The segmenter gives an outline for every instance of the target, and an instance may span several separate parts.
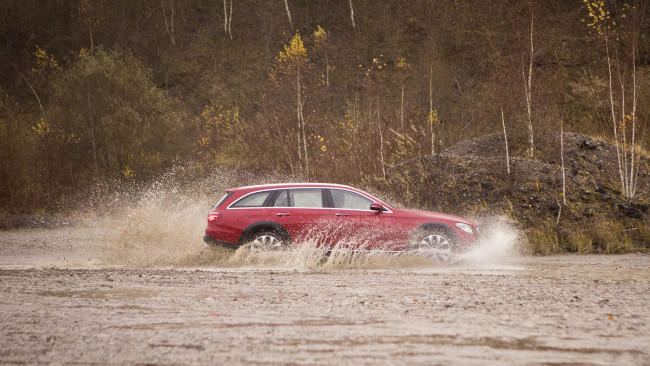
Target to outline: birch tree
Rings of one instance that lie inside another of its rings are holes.
[[[276,60],[270,76],[271,80],[277,82],[285,80],[294,85],[295,91],[297,132],[296,136],[297,146],[297,152],[305,173],[309,176],[309,160],[307,148],[307,140],[305,130],[305,121],[303,112],[304,104],[304,87],[302,79],[304,73],[310,66],[307,52],[301,39],[300,35],[297,31],[295,35],[280,53]]]
[[[405,82],[408,76],[406,71],[409,67],[409,65],[404,57],[398,57],[396,67],[398,71],[401,92],[400,101],[400,110],[399,114],[401,131],[404,131],[405,107]]]
[[[524,66],[522,62],[522,75],[524,84],[526,107],[526,113],[527,121],[526,119],[528,138],[528,153],[527,151],[528,158],[533,159],[535,150],[532,114],[532,78],[533,70],[534,48],[534,16],[532,8],[530,14],[530,31],[529,36],[530,48],[527,74]]]
[[[173,0],[170,0],[170,4],[171,10],[170,18],[169,22],[168,20],[163,2],[162,0],[161,2],[161,6],[163,14],[165,25],[166,30],[169,37],[173,45],[176,45],[174,30],[174,7]]]
[[[290,23],[292,31],[293,29],[294,31],[294,27],[293,25],[290,11],[288,3],[288,0],[284,0],[285,8],[287,13],[288,19]]]
[[[352,26],[354,29],[355,27],[354,12],[352,0],[349,0],[350,14],[350,15]]]
[[[617,155],[618,174],[623,195],[629,200],[633,200],[636,196],[638,163],[636,134],[638,125],[637,109],[639,84],[636,65],[637,61],[638,50],[639,15],[636,6],[624,4],[619,15],[621,19],[614,19],[611,13],[606,7],[604,0],[585,0],[589,21],[587,25],[593,35],[599,40],[604,48],[607,67],[607,75],[608,85],[607,92],[614,139]],[[627,19],[628,25],[625,29],[621,27],[621,23]]]
[[[94,28],[100,21],[96,19],[95,12],[96,14],[95,8],[91,5],[89,0],[81,0],[79,4],[78,11],[80,16],[83,23],[88,29],[90,44],[90,53],[93,54],[94,52]]]
[[[329,63],[328,55],[329,41],[329,34],[320,26],[318,26],[316,31],[312,35],[314,42],[315,50],[323,53],[325,60],[325,69],[326,73],[325,74],[326,86],[330,87],[329,86],[329,68],[330,70]]]
[[[228,7],[227,0],[224,0],[224,31],[228,33],[231,40],[233,39],[232,33],[231,30],[232,12],[233,8],[233,0],[230,0],[230,8],[228,12]]]

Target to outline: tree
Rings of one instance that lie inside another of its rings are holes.
[[[617,160],[620,182],[623,194],[628,200],[632,200],[636,197],[638,163],[636,134],[638,118],[637,113],[638,94],[637,69],[639,18],[637,7],[624,4],[617,20],[605,5],[604,0],[585,0],[589,19],[587,26],[604,47],[607,65],[608,95],[609,106],[617,155]],[[627,23],[627,27],[622,28],[623,22]]]
[[[309,176],[309,161],[307,149],[307,141],[305,131],[305,123],[303,111],[304,104],[302,75],[310,66],[306,50],[300,36],[298,31],[295,35],[280,53],[276,60],[270,76],[272,82],[278,83],[284,80],[290,80],[295,88],[296,98],[297,142],[297,150],[299,159],[302,163],[304,172]]]
[[[170,0],[170,5],[171,11],[169,23],[165,10],[165,7],[163,3],[163,1],[161,1],[161,7],[163,14],[165,24],[165,28],[172,44],[176,45],[174,30],[174,7],[173,0]]]
[[[294,30],[294,29],[293,25],[290,11],[288,3],[288,0],[284,0],[284,4],[285,4],[286,11],[288,18],[289,21],[291,26],[291,29]]]
[[[352,23],[352,27],[355,28],[354,12],[353,7],[352,0],[349,0],[350,13],[351,23]]]
[[[230,11],[228,15],[227,0],[224,0],[224,30],[228,33],[231,40],[233,39],[231,28],[232,14],[233,4],[232,0],[230,0]]]
[[[70,165],[63,170],[74,176],[84,177],[89,170],[92,176],[119,176],[126,172],[145,168],[147,157],[155,152],[158,148],[153,140],[160,139],[166,130],[162,125],[165,102],[162,91],[152,84],[150,71],[131,55],[123,55],[115,51],[108,51],[98,48],[94,55],[82,53],[72,65],[58,74],[51,83],[51,95],[48,111],[49,124],[58,138],[58,147],[62,154],[66,154]],[[59,164],[59,157],[55,156],[52,163]]]
[[[329,34],[320,26],[318,26],[316,31],[312,35],[314,42],[314,47],[317,52],[319,51],[323,53],[325,58],[326,82],[326,86],[330,87],[329,86],[329,68],[330,70],[329,63],[328,55],[329,41]]]
[[[534,158],[534,149],[535,151],[532,115],[532,77],[533,71],[534,49],[534,18],[533,11],[531,8],[530,13],[530,32],[529,37],[530,47],[528,69],[527,74],[522,63],[522,75],[524,84],[527,118],[528,145],[528,150],[527,154],[530,159]]]
[[[396,67],[398,71],[400,85],[401,89],[400,108],[400,124],[402,132],[404,128],[404,121],[405,113],[404,109],[405,105],[405,82],[408,76],[406,71],[409,67],[409,65],[406,61],[404,57],[398,57]]]
[[[93,35],[95,26],[100,22],[96,18],[96,11],[95,7],[91,4],[89,0],[80,0],[78,11],[81,18],[82,23],[88,28],[90,43],[90,52],[93,53],[94,51],[94,39]]]

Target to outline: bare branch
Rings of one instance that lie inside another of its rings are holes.
[[[168,20],[167,18],[163,1],[161,1],[161,6],[163,13],[165,23],[165,27],[168,34],[173,45],[176,45],[174,34],[174,11],[173,0],[170,0],[171,6],[171,31],[169,26],[168,25]]]
[[[43,106],[39,97],[32,85],[24,75],[14,64],[7,60],[6,60],[18,73],[27,84],[36,98],[42,113],[42,117],[45,122],[46,118]]]

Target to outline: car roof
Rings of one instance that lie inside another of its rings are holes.
[[[228,189],[225,191],[253,191],[269,189],[290,188],[309,188],[313,187],[322,188],[342,188],[357,191],[358,189],[348,186],[339,184],[327,183],[278,183],[274,184],[254,185],[250,186],[238,187]]]
[[[278,189],[297,188],[332,188],[345,189],[362,194],[393,209],[392,206],[386,203],[382,200],[369,193],[357,188],[341,184],[327,183],[318,183],[304,182],[302,183],[280,183],[259,185],[255,185],[231,188],[226,190],[228,192],[237,192],[237,196],[242,196],[257,191]]]

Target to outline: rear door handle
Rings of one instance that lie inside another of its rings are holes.
[[[278,213],[275,215],[280,216],[290,216],[290,214],[288,213]]]
[[[342,213],[337,213],[334,215],[339,216],[348,216],[348,214]]]

